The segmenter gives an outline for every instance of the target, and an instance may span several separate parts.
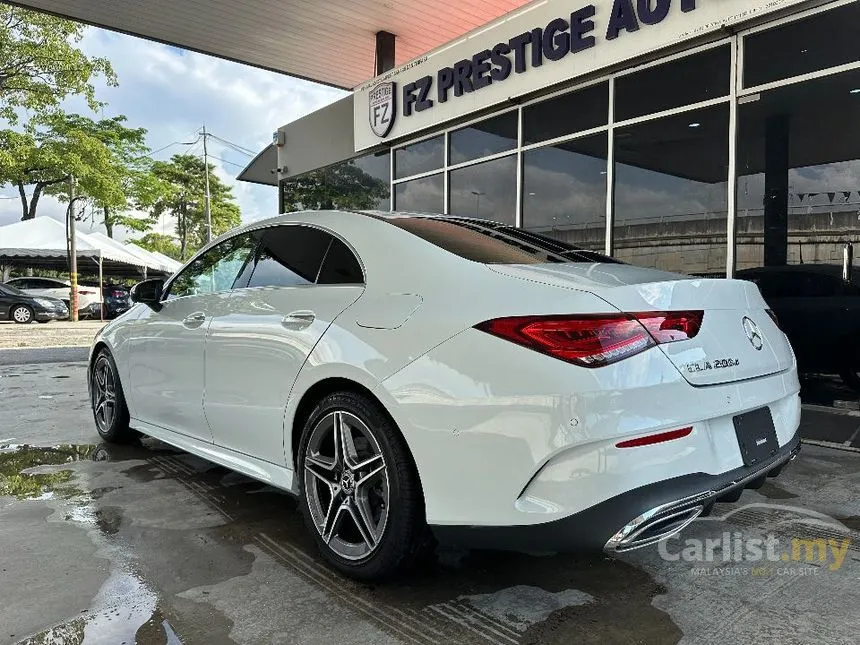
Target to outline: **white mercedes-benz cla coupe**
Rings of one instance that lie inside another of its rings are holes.
[[[123,441],[140,432],[300,496],[304,520],[329,564],[350,575],[368,580],[404,569],[432,539],[467,547],[543,550],[601,549],[617,552],[650,544],[676,532],[719,501],[735,501],[744,487],[756,487],[778,472],[799,450],[799,387],[793,353],[754,284],[735,280],[694,278],[631,266],[511,226],[469,219],[393,213],[324,211],[291,214],[244,226],[210,243],[168,281],[142,281],[132,292],[137,305],[104,328],[92,346],[89,381],[97,430],[106,441]]]

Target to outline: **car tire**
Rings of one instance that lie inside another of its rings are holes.
[[[844,384],[856,392],[860,392],[860,348],[849,346],[849,349],[842,361],[842,366],[840,370],[840,377]]]
[[[355,392],[338,392],[327,395],[309,415],[304,425],[299,446],[297,477],[300,487],[300,505],[305,522],[323,557],[333,568],[348,576],[363,580],[380,579],[408,569],[422,550],[427,534],[422,493],[411,455],[396,424],[376,402]]]
[[[27,324],[32,323],[35,317],[32,308],[26,305],[20,304],[14,306],[11,311],[10,314],[11,319],[18,324]]]
[[[97,356],[93,363],[90,375],[90,395],[96,429],[103,440],[113,443],[125,443],[131,440],[136,436],[136,432],[129,427],[129,414],[115,362],[110,352],[106,349],[102,349]]]

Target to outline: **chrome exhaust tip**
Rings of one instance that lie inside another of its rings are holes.
[[[649,510],[628,523],[609,539],[604,548],[607,553],[614,554],[636,549],[651,545],[668,538],[682,530],[702,514],[714,494],[711,490]]]

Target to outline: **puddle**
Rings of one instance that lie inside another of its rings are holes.
[[[531,555],[484,551],[439,551],[426,557],[407,577],[370,586],[339,576],[322,563],[300,517],[295,499],[278,490],[145,438],[143,446],[59,446],[52,448],[23,447],[0,455],[0,486],[22,478],[15,494],[21,499],[40,500],[55,510],[48,521],[73,523],[85,530],[98,549],[95,557],[109,560],[110,574],[86,612],[45,629],[22,644],[99,642],[151,645],[180,645],[186,624],[199,642],[271,642],[290,634],[294,642],[305,640],[354,642],[399,640],[411,643],[483,643],[604,642],[675,643],[682,635],[669,616],[651,603],[655,596],[666,591],[647,574],[627,563],[601,556]],[[126,460],[134,462],[119,469],[111,463]]]
[[[11,446],[0,446],[0,495],[14,496],[19,499],[45,499],[45,495],[50,493],[65,497],[74,497],[83,492],[68,483],[72,476],[72,471],[68,469],[40,468],[47,466],[59,466],[89,459],[97,447],[90,445],[60,445],[55,447]]]
[[[110,574],[90,603],[90,608],[19,642],[23,645],[33,645],[49,643],[95,643],[155,645],[181,645],[183,641],[163,614],[158,595],[139,572],[137,562],[128,544],[117,538],[124,521],[123,510],[115,506],[101,506],[96,502],[121,486],[106,486],[85,490],[91,474],[76,473],[69,465],[80,466],[82,462],[119,461],[129,458],[141,458],[140,448],[86,445],[62,445],[51,447],[38,447],[23,445],[0,453],[0,494],[14,496],[19,499],[45,502],[54,511],[47,521],[76,524],[85,530],[97,549],[94,558],[110,561]]]

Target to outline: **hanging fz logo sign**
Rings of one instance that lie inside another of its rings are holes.
[[[389,134],[394,123],[396,104],[396,83],[392,82],[385,82],[379,84],[369,92],[369,120],[371,129],[376,136],[383,138]]]

